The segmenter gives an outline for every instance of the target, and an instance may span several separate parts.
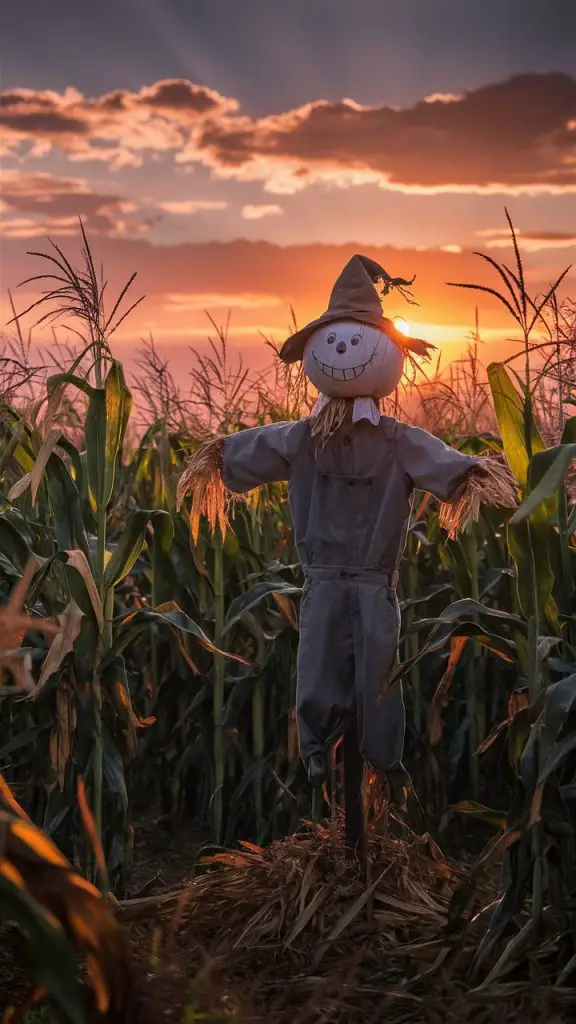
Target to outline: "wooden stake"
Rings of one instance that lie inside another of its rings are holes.
[[[348,859],[359,858],[364,875],[366,870],[366,824],[364,816],[363,786],[364,764],[358,745],[356,721],[353,721],[344,734],[343,742],[344,789],[345,835],[346,855]]]

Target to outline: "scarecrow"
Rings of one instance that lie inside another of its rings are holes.
[[[225,529],[228,495],[242,495],[265,483],[287,481],[297,550],[304,574],[297,667],[297,717],[300,751],[313,786],[327,779],[329,749],[355,719],[360,753],[373,770],[384,774],[401,762],[405,728],[405,713],[401,683],[384,687],[398,656],[400,618],[396,587],[415,489],[430,492],[441,501],[440,521],[452,538],[479,513],[480,501],[512,507],[515,503],[515,487],[507,466],[496,456],[469,457],[423,430],[380,413],[379,400],[395,392],[409,352],[428,358],[431,344],[404,336],[384,314],[376,285],[381,281],[383,296],[396,287],[405,297],[412,281],[391,278],[376,262],[357,254],[345,266],[333,288],[327,311],[286,340],[278,355],[287,364],[302,360],[304,373],[320,393],[310,416],[291,422],[276,422],[211,440],[198,447],[179,482],[179,500],[192,491],[192,529],[196,535],[201,513]]]

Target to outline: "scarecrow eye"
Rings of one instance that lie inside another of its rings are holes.
[[[327,339],[327,343],[330,344],[334,343],[336,339],[336,333],[332,333],[328,335]]]
[[[351,344],[354,346],[358,344],[361,340],[361,336],[359,335],[354,335],[351,339]]]

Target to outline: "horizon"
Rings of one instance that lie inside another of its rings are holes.
[[[279,343],[287,335],[292,307],[301,326],[324,311],[336,276],[354,251],[373,257],[393,276],[415,276],[415,308],[390,295],[384,313],[412,321],[412,332],[438,344],[444,365],[463,353],[474,324],[476,306],[486,351],[513,352],[514,324],[491,297],[446,286],[449,281],[498,285],[495,274],[473,250],[506,262],[513,257],[504,211],[507,206],[519,238],[530,290],[541,293],[576,256],[576,82],[571,41],[576,31],[576,10],[569,0],[554,0],[545,7],[511,0],[505,10],[494,0],[463,5],[445,0],[441,19],[421,0],[410,0],[390,19],[391,3],[374,11],[368,0],[357,2],[352,23],[345,2],[295,3],[273,12],[260,0],[240,12],[230,0],[197,3],[194,12],[180,0],[139,5],[104,0],[97,11],[78,11],[70,0],[60,0],[49,9],[36,0],[8,14],[0,96],[0,314],[3,333],[10,315],[9,289],[20,311],[39,295],[16,285],[41,271],[41,261],[25,255],[31,249],[49,252],[48,237],[75,261],[78,251],[78,216],[83,220],[96,260],[103,263],[113,293],[136,270],[133,296],[147,296],[113,341],[113,349],[132,366],[142,339],[152,336],[179,375],[190,365],[189,345],[205,348],[209,325],[205,310],[221,325],[230,313],[230,345],[254,368],[263,364],[264,335]],[[47,330],[36,335],[46,345]]]

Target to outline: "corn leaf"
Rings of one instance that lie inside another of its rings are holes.
[[[531,461],[529,469],[529,493],[510,520],[512,524],[521,523],[538,511],[544,502],[563,484],[568,469],[571,463],[576,457],[576,443],[564,443],[548,449],[535,455]]]
[[[228,631],[250,611],[256,607],[266,598],[276,594],[285,595],[301,595],[301,588],[287,583],[268,581],[257,584],[244,593],[235,598],[229,605],[224,628],[224,634]]]
[[[527,451],[526,443],[523,398],[516,389],[505,367],[498,363],[492,363],[488,368],[488,376],[497,419],[506,458],[514,475],[522,487],[526,487],[528,480],[528,472],[531,455],[544,451],[546,446],[532,417],[530,421],[530,435],[531,453]]]
[[[92,510],[95,516],[99,507],[104,507],[106,450],[106,399],[104,389],[92,389],[85,422],[85,431],[88,485],[88,495]]]
[[[56,919],[46,913],[41,906],[28,892],[23,884],[17,884],[18,876],[1,869],[9,862],[1,861],[0,866],[0,917],[11,920],[18,926],[26,941],[27,955],[35,981],[51,994],[68,1016],[71,1024],[84,1024],[85,1018],[80,986],[77,977],[77,967],[75,951]]]
[[[125,435],[132,406],[132,396],[126,385],[122,366],[120,362],[114,360],[107,376],[104,389],[105,399],[105,439],[104,474],[101,497],[102,504],[107,507],[112,497],[113,492],[118,460]]]
[[[151,517],[153,529],[152,554],[152,579],[153,601],[155,606],[173,598],[177,585],[175,571],[171,556],[171,552],[174,539],[174,525],[172,517],[168,512],[154,511]]]
[[[92,558],[84,525],[79,494],[76,486],[63,460],[57,454],[52,453],[46,465],[46,478],[54,520],[54,528],[59,550],[70,550],[77,549],[82,551],[89,565],[92,569]]]
[[[134,565],[143,547],[146,535],[146,531],[150,518],[150,512],[140,510],[133,513],[128,519],[120,536],[119,540],[108,561],[104,571],[104,587],[108,589],[115,586],[126,577]]]

